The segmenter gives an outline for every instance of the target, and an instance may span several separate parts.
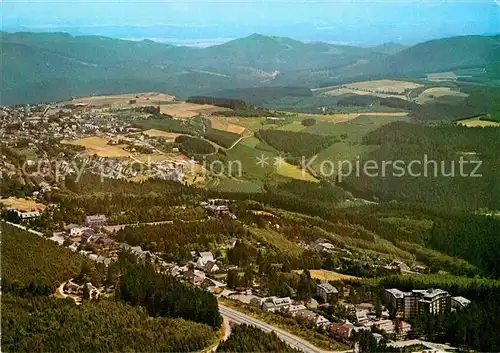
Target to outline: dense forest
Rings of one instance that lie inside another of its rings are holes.
[[[170,352],[199,350],[211,343],[215,337],[215,331],[222,323],[215,297],[207,291],[190,285],[168,276],[157,274],[153,268],[137,264],[133,255],[121,252],[117,263],[113,264],[107,271],[83,257],[46,239],[2,223],[2,347],[4,351],[83,351],[87,352],[104,351],[166,351]],[[110,298],[87,302],[79,306],[72,301],[49,297],[60,283],[71,278],[78,282],[91,282],[98,286],[104,283],[117,286],[116,301]],[[125,305],[122,301],[135,306]]]
[[[0,224],[2,236],[2,254],[1,258],[2,276],[2,289],[3,293],[12,292],[20,296],[31,295],[51,295],[58,285],[65,280],[78,276],[84,263],[91,269],[90,261],[66,248],[60,247],[51,241],[1,222]]]
[[[428,243],[429,246],[453,256],[463,258],[480,268],[486,273],[500,279],[500,219],[485,216],[470,215],[466,217],[460,216],[446,221],[442,220],[438,220],[434,223]]]
[[[181,352],[198,351],[209,345],[215,337],[213,330],[210,326],[181,319],[173,319],[161,317],[151,318],[140,308],[109,300],[102,300],[98,302],[86,302],[78,306],[73,301],[45,297],[27,298],[16,297],[10,294],[2,294],[2,352],[126,352],[137,351],[160,352]]]
[[[231,334],[228,340],[220,343],[217,349],[217,352],[238,352],[242,353],[251,352],[267,352],[286,353],[299,352],[298,350],[294,349],[279,339],[279,337],[273,332],[267,333],[258,328],[243,324],[241,325],[233,325],[231,328]]]
[[[232,109],[234,110],[243,108],[247,106],[246,101],[236,99],[220,98],[205,96],[193,96],[185,100],[189,103],[192,103],[206,105],[212,105]]]
[[[270,145],[278,150],[286,153],[295,158],[310,157],[331,145],[334,141],[333,137],[329,136],[323,136],[300,132],[285,131],[270,129],[258,130],[255,134],[256,137],[266,142]]]
[[[257,105],[261,105],[271,101],[286,97],[310,97],[314,94],[309,88],[305,87],[249,87],[251,88],[230,89],[214,92],[212,96],[233,99],[242,100],[250,104]]]
[[[211,246],[211,244],[221,243],[239,235],[244,234],[246,231],[240,223],[233,221],[224,221],[213,219],[212,220],[196,221],[191,222],[175,221],[171,224],[126,227],[117,232],[116,239],[134,246],[140,245],[143,248],[167,253],[175,259],[179,260],[183,259],[176,257],[194,250],[202,251]]]
[[[230,148],[233,144],[233,143],[237,141],[240,136],[238,134],[225,131],[211,128],[208,128],[204,136],[206,139],[216,143],[217,144],[226,148]]]
[[[203,124],[201,119],[175,119],[171,116],[166,114],[155,114],[145,119],[133,120],[130,122],[137,127],[143,129],[156,129],[178,133],[190,135],[197,135],[203,133]]]
[[[185,135],[181,135],[175,139],[175,143],[179,145],[179,150],[184,154],[189,156],[198,155],[202,155],[214,153],[216,151],[214,146],[208,142],[196,137],[193,137]]]
[[[130,262],[124,261],[122,265],[118,291],[116,293],[117,298],[133,305],[140,305],[145,307],[151,317],[160,317],[180,318],[210,325],[216,331],[222,323],[222,318],[218,310],[217,299],[209,292],[202,288],[189,285],[180,281],[172,276],[160,274],[155,271],[153,267],[140,265]]]
[[[473,210],[483,207],[493,209],[500,209],[500,202],[496,195],[500,194],[500,183],[498,179],[500,142],[500,130],[493,127],[480,127],[472,128],[447,124],[436,126],[420,125],[402,122],[396,122],[384,126],[364,137],[363,143],[367,145],[380,145],[381,147],[364,157],[364,161],[373,160],[379,167],[379,173],[374,177],[361,172],[359,176],[349,176],[344,186],[351,190],[369,192],[383,201],[397,200],[401,201],[433,203],[456,205]],[[382,164],[388,160],[395,163],[386,165],[385,176],[382,176]],[[394,161],[401,161],[398,166]]]
[[[245,101],[238,99],[220,98],[201,96],[188,97],[187,102],[191,103],[200,104],[208,104],[230,109],[232,111],[223,111],[217,112],[217,115],[230,116],[253,117],[276,116],[276,113],[264,108],[248,104]]]

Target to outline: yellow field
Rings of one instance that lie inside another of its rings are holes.
[[[248,135],[248,134],[252,134],[257,130],[262,127],[262,118],[256,117],[252,118],[230,117],[225,117],[226,121],[231,123],[242,127],[246,129],[245,133]]]
[[[235,120],[231,118],[233,117],[221,117],[215,116],[210,118],[212,128],[219,130],[221,130],[241,135],[245,132],[245,128],[236,124],[232,123]]]
[[[343,279],[352,280],[359,279],[359,277],[358,277],[347,275],[342,274],[337,272],[325,270],[309,270],[310,273],[312,278],[321,280],[326,281],[345,280]],[[298,274],[302,274],[302,270],[295,270],[294,272]]]
[[[298,115],[304,118],[313,118],[319,121],[326,121],[336,123],[340,123],[348,121],[353,120],[361,116],[386,116],[384,117],[390,116],[399,117],[406,116],[409,114],[406,112],[364,112],[360,113],[335,114],[322,115],[318,114],[316,115],[310,114],[306,114]]]
[[[10,197],[6,199],[0,199],[0,203],[4,204],[6,207],[11,208],[9,207],[15,208],[21,211],[31,211],[36,210],[41,211],[45,210],[46,206],[37,202],[33,200],[28,200],[14,197]]]
[[[80,145],[86,147],[86,154],[91,155],[96,154],[103,157],[128,157],[133,154],[118,147],[107,144],[109,140],[98,136],[94,136],[85,138],[71,141],[66,141],[66,143],[76,145]]]
[[[277,173],[284,176],[294,179],[313,182],[319,182],[319,180],[309,173],[308,172],[303,174],[301,169],[289,163],[285,162],[278,167],[277,168]]]
[[[405,90],[412,89],[423,86],[423,85],[416,83],[406,81],[390,80],[374,80],[368,81],[357,82],[345,85],[347,88],[364,91],[380,93],[387,92],[395,92],[399,94],[403,94]]]
[[[175,96],[162,93],[150,92],[145,93],[134,93],[118,95],[109,95],[85,97],[72,100],[71,103],[76,104],[88,104],[92,106],[99,107],[108,106],[113,107],[132,106],[157,105],[174,101]],[[132,100],[137,101],[132,104],[128,103]]]
[[[415,100],[416,103],[421,104],[428,102],[440,97],[446,96],[450,96],[463,97],[463,98],[468,97],[468,94],[453,89],[449,87],[434,87],[427,89],[420,94]]]
[[[429,73],[426,75],[428,80],[431,81],[437,82],[446,81],[456,81],[459,76],[458,76],[453,72],[439,72],[437,73]]]
[[[230,111],[230,109],[206,104],[198,104],[183,102],[173,104],[169,104],[160,106],[160,111],[162,114],[166,114],[170,115],[174,117],[182,118],[186,118],[193,117],[199,114],[209,114],[220,111]]]
[[[151,129],[143,131],[144,134],[150,137],[163,137],[169,139],[174,139],[182,134],[170,132],[168,132],[161,130],[154,129]]]
[[[383,98],[395,97],[405,99],[404,91],[407,90],[423,86],[423,85],[407,81],[385,80],[375,80],[371,81],[365,81],[353,83],[334,88],[325,92],[324,94],[333,95],[335,96],[348,94],[365,95],[371,95]]]
[[[473,118],[465,120],[459,121],[457,124],[466,126],[471,127],[480,127],[491,126],[500,127],[500,123],[499,122],[487,121],[480,120],[480,117],[475,117],[477,118]]]

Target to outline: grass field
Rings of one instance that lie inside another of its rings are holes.
[[[353,142],[360,142],[362,137],[371,131],[391,122],[398,121],[408,121],[407,113],[394,113],[390,115],[381,115],[377,113],[377,115],[371,114],[363,114],[355,118],[345,122],[340,123],[320,122],[316,123],[316,124],[305,129],[304,132],[322,135],[332,135],[340,138],[342,134],[347,134],[347,138],[344,139]]]
[[[264,191],[263,184],[257,181],[251,181],[243,179],[238,178],[220,177],[221,178],[212,179],[207,185],[207,189],[217,190],[227,192],[238,192],[259,193]]]
[[[8,208],[15,208],[21,211],[31,211],[36,210],[41,211],[45,210],[46,206],[33,200],[17,198],[15,197],[10,197],[6,199],[0,199],[0,202]]]
[[[428,80],[431,81],[435,82],[450,81],[455,81],[457,80],[459,76],[458,76],[453,72],[439,72],[435,73],[429,73],[426,75]]]
[[[86,149],[86,154],[91,155],[96,154],[103,157],[127,157],[132,156],[132,153],[124,150],[119,147],[110,145],[107,144],[109,140],[98,136],[93,136],[85,138],[71,141],[66,141],[68,144],[84,146]]]
[[[183,134],[168,132],[156,129],[150,129],[148,130],[143,131],[144,134],[151,137],[164,137],[164,138],[173,140],[174,139]]]
[[[312,164],[312,168],[316,173],[329,175],[333,176],[338,174],[339,162],[356,161],[359,157],[360,161],[364,156],[378,148],[378,146],[363,145],[362,142],[363,137],[370,132],[384,125],[394,121],[406,121],[410,118],[404,115],[381,116],[367,115],[363,115],[355,119],[346,122],[337,124],[326,122],[320,122],[304,130],[304,132],[335,136],[339,141],[318,153]],[[323,174],[320,170],[323,163]],[[333,172],[331,168],[333,162]]]
[[[303,125],[302,125],[301,121],[293,121],[293,122],[281,126],[277,128],[277,130],[299,132],[305,129],[306,127]]]
[[[233,123],[234,119],[231,117],[221,117],[215,116],[210,118],[211,123],[211,127],[215,129],[233,133],[240,135],[241,135],[246,131],[245,127],[238,125]]]
[[[312,278],[317,279],[324,281],[348,280],[354,280],[359,279],[358,277],[347,275],[342,274],[337,272],[325,270],[321,269],[322,270],[309,270]],[[300,274],[302,273],[302,270],[296,270],[295,273]]]
[[[276,172],[280,175],[288,177],[294,179],[313,182],[319,182],[319,180],[317,179],[309,173],[308,172],[303,174],[301,169],[298,167],[291,164],[285,162],[276,168]]]
[[[150,92],[145,93],[135,93],[116,95],[110,95],[94,96],[74,99],[69,103],[76,104],[88,104],[92,106],[100,107],[107,106],[117,108],[127,106],[133,107],[140,106],[153,105],[157,106],[163,103],[175,101],[175,96],[162,93]],[[135,103],[129,103],[135,99]]]
[[[414,101],[419,104],[424,104],[428,103],[445,96],[449,96],[465,98],[469,95],[449,87],[432,87],[423,91]]]
[[[364,95],[370,95],[384,98],[395,97],[405,99],[405,91],[424,86],[421,84],[405,81],[389,80],[374,80],[372,81],[367,81],[357,82],[336,87],[332,89],[325,91],[324,94],[333,96],[337,96],[349,94]]]
[[[247,138],[241,140],[240,144],[250,147],[256,147],[261,141],[257,138],[254,136]]]
[[[373,80],[367,81],[357,82],[345,85],[348,88],[364,91],[380,93],[387,92],[395,92],[399,94],[403,94],[405,90],[417,88],[423,85],[417,83],[405,81],[391,80]]]
[[[179,118],[187,118],[196,116],[200,114],[210,114],[221,111],[231,111],[231,109],[219,107],[211,105],[203,104],[204,105],[199,104],[183,102],[178,103],[174,104],[160,105],[160,112],[163,114],[167,114]]]
[[[500,127],[500,122],[497,122],[485,120],[481,120],[481,117],[474,117],[474,118],[458,121],[457,124],[466,126],[471,127],[484,127],[489,126]]]

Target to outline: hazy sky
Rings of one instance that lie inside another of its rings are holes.
[[[234,38],[257,32],[265,34],[289,36],[297,39],[352,43],[367,45],[391,41],[411,43],[433,38],[467,34],[500,33],[500,2],[492,0],[452,1],[437,0],[421,1],[392,0],[366,1],[362,0],[340,1],[273,1],[269,0],[253,1],[171,1],[113,0],[109,1],[83,0],[45,1],[41,0],[2,0],[1,9],[4,30],[28,29],[33,30],[54,30],[59,28],[78,34],[98,34],[122,37],[159,37],[180,40],[194,38],[218,41],[222,38]],[[155,27],[155,30],[137,29],[125,31],[109,28],[111,26]]]

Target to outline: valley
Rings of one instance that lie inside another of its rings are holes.
[[[413,45],[388,44],[374,47],[361,47],[255,34],[204,48],[182,47],[145,40],[131,40],[60,33],[2,32],[2,82],[0,102],[0,223],[2,238],[2,344],[6,351],[89,351],[340,352],[499,351],[500,303],[500,218],[500,114],[499,35],[473,35],[436,39]]]

